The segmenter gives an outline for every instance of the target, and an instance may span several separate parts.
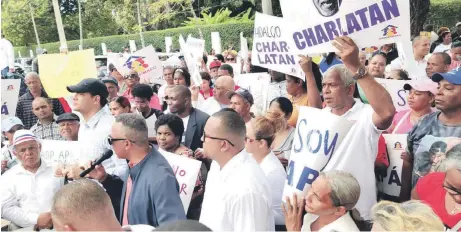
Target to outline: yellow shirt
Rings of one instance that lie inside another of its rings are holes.
[[[299,112],[299,108],[302,106],[308,106],[308,99],[307,94],[304,94],[301,98],[295,101],[293,97],[290,98],[291,101],[293,105],[293,112],[291,116],[288,121],[288,125],[295,128],[297,123]]]

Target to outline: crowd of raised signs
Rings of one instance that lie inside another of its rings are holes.
[[[299,56],[299,65],[305,75],[301,78],[252,65],[251,55],[229,49],[217,54],[213,51],[204,55],[197,68],[199,72],[190,73],[186,64],[187,54],[177,57],[182,61],[179,67],[164,65],[163,70],[164,85],[144,83],[135,68],[123,73],[110,63],[108,76],[100,78],[87,78],[66,87],[72,99],[49,97],[37,72],[26,73],[24,80],[28,90],[18,98],[15,115],[2,116],[1,126],[4,137],[1,154],[1,205],[2,229],[13,230],[147,231],[151,230],[252,231],[461,231],[461,21],[452,33],[448,28],[425,28],[425,33],[412,39],[412,57],[403,57],[397,44],[386,44],[372,51],[358,48],[351,38],[342,35],[331,42],[338,52],[325,54],[315,63],[313,57]],[[1,49],[2,76],[11,71],[11,52]],[[2,37],[2,48],[7,48],[9,42]],[[87,175],[79,175],[88,168],[93,168]],[[395,93],[389,86],[400,85]],[[51,152],[61,145],[59,154]]]

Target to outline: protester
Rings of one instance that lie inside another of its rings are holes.
[[[13,151],[13,142],[14,134],[16,131],[24,129],[24,126],[22,122],[19,118],[15,117],[9,117],[9,118],[2,120],[1,125],[2,130],[2,134],[8,139],[8,143],[7,145],[2,147],[1,150],[1,172],[2,174],[13,167],[14,166],[18,163],[17,157],[15,155]]]
[[[35,115],[38,119],[37,123],[30,128],[30,129],[35,136],[40,139],[59,140],[65,139],[60,135],[59,128],[58,124],[56,123],[56,119],[52,111],[52,105],[51,101],[42,97],[38,97],[33,100],[32,105],[32,110]]]
[[[288,97],[286,85],[287,81],[286,82],[285,74],[272,70],[269,71],[269,72],[271,79],[267,89],[264,94],[262,98],[266,100],[263,102],[264,106],[262,108],[262,112],[265,112],[269,107],[272,100],[277,98],[280,97]]]
[[[192,89],[193,94],[192,97],[193,101],[192,105],[201,110],[209,115],[211,115],[217,112],[223,108],[227,108],[230,103],[228,96],[230,92],[235,90],[235,84],[233,78],[229,76],[220,76],[216,81],[214,86],[213,93],[213,97],[208,98],[204,101],[198,101],[198,94],[199,94],[197,89]]]
[[[453,42],[456,42],[461,41],[461,22],[457,22],[455,26],[456,29],[454,33],[452,34]]]
[[[13,46],[11,42],[5,38],[4,34],[2,32],[0,42],[0,67],[1,75],[2,79],[7,76],[8,73],[10,73],[14,72],[14,51]]]
[[[434,73],[445,73],[449,71],[449,67],[451,63],[451,59],[449,55],[447,53],[443,52],[436,52],[438,53],[433,53],[431,57],[429,58],[427,62],[426,73],[428,78],[432,77]],[[422,78],[421,78],[419,79],[424,79]]]
[[[163,105],[164,103],[166,94],[165,93],[165,89],[169,86],[175,85],[174,84],[174,77],[173,79],[174,71],[174,67],[170,66],[165,66],[163,69],[163,79],[165,80],[165,84],[162,85],[158,91],[158,95],[160,103]]]
[[[204,136],[204,155],[214,161],[208,176],[204,199],[200,218],[200,222],[212,229],[214,231],[274,231],[274,220],[271,208],[272,203],[270,187],[263,172],[254,159],[249,156],[245,150],[245,141],[246,129],[244,121],[237,113],[226,111],[221,111],[212,115],[205,126]]]
[[[178,116],[171,114],[167,114],[159,117],[155,124],[155,129],[158,142],[159,148],[163,150],[174,154],[181,155],[188,157],[193,157],[193,151],[189,148],[182,144],[181,145],[181,140],[183,136],[184,130],[184,125],[182,121]]]
[[[286,196],[286,203],[283,207],[287,230],[292,231],[360,231],[355,221],[360,219],[355,208],[360,196],[361,188],[356,179],[349,173],[342,171],[329,171],[327,172],[322,172],[311,185],[304,199],[300,200],[301,204],[298,205],[297,195],[293,193],[293,198]],[[304,208],[307,214],[302,218]]]
[[[38,118],[34,114],[32,110],[32,103],[35,98],[39,97],[48,98],[48,96],[42,87],[40,79],[37,73],[33,72],[28,72],[25,77],[25,82],[28,88],[28,92],[23,95],[19,97],[16,109],[16,116],[23,122],[26,129],[29,129],[37,122]],[[58,99],[51,99],[53,113],[58,116],[63,113],[65,113],[63,108],[61,104]]]
[[[234,71],[232,66],[228,64],[225,64],[221,65],[218,69],[218,75],[217,77],[225,76],[229,76],[233,78],[234,78]]]
[[[237,63],[237,57],[238,53],[234,50],[229,50],[231,49],[227,50],[223,52],[223,56],[225,57],[225,63],[229,64],[230,63]],[[227,73],[226,75],[228,75]]]
[[[176,86],[169,91],[168,103],[169,107],[171,113],[177,115],[180,119],[181,117],[185,130],[180,142],[184,144],[187,147],[194,151],[198,148],[203,148],[203,141],[201,140],[206,122],[210,116],[197,108],[192,107],[191,96],[191,92],[187,87],[183,86]]]
[[[183,85],[189,87],[191,86],[191,76],[187,70],[186,68],[179,68],[174,71],[174,85]]]
[[[422,36],[418,36],[413,39],[413,55],[416,62],[416,66],[418,74],[420,73],[424,73],[425,70],[427,65],[427,60],[426,56],[428,55],[430,47],[430,40],[426,37]],[[406,67],[404,65],[405,63],[402,57],[399,57],[394,60],[390,63],[391,70],[405,70]]]
[[[69,141],[78,141],[78,134],[80,126],[80,119],[76,114],[72,113],[65,113],[57,117],[56,122],[59,126],[60,135],[66,140]]]
[[[254,117],[250,111],[251,108],[254,103],[254,100],[252,95],[248,90],[241,88],[229,94],[230,106],[229,104],[230,108],[234,109],[242,118],[246,124],[247,126],[254,118]]]
[[[331,52],[325,56],[319,64],[319,67],[322,73],[326,72],[331,66],[338,64],[342,64],[342,62],[336,54],[337,53]]]
[[[272,203],[272,210],[273,212],[276,230],[279,230],[285,227],[285,221],[281,207],[283,191],[286,178],[286,173],[284,168],[270,148],[275,137],[276,131],[276,125],[283,124],[284,117],[279,114],[279,118],[266,118],[265,116],[259,117],[246,124],[246,132],[245,145],[246,151],[252,155],[252,156],[260,166],[265,175],[271,189]]]
[[[435,49],[438,45],[442,44],[443,40],[442,34],[448,32],[449,32],[449,28],[447,27],[440,27],[437,32],[437,36],[438,36],[437,40],[431,44],[430,49],[430,53],[433,53]]]
[[[40,153],[42,148],[38,138],[29,130],[19,130],[15,132],[13,140],[13,151],[20,163],[9,170],[7,174],[7,178],[0,178],[0,183],[2,187],[1,194],[1,199],[2,217],[12,222],[15,225],[11,225],[10,230],[17,226],[25,227],[29,230],[51,229],[53,225],[50,212],[52,204],[52,199],[54,195],[64,183],[64,179],[55,177],[52,166],[40,158]]]
[[[109,93],[108,100],[109,101],[112,99],[117,97],[119,92],[119,86],[117,81],[114,77],[108,76],[110,77],[102,78],[101,80],[106,86]]]
[[[119,94],[123,94],[126,90],[127,86],[124,80],[124,78],[122,74],[117,70],[113,64],[109,64],[109,76],[110,76],[114,77],[117,81],[119,89]]]
[[[418,122],[408,134],[407,154],[403,155],[404,165],[406,161],[413,168],[409,170],[413,170],[412,174],[404,171],[402,173],[402,187],[403,195],[409,198],[411,189],[408,189],[409,186],[415,186],[420,176],[415,173],[422,167],[429,165],[433,162],[420,157],[421,153],[416,153],[424,137],[430,135],[436,137],[458,137],[461,133],[461,98],[459,98],[461,91],[461,68],[458,68],[447,73],[437,73],[432,76],[432,80],[439,83],[438,91],[435,97],[435,103],[436,107],[439,111],[429,114]]]
[[[341,170],[351,173],[358,181],[361,188],[361,192],[357,207],[364,219],[369,220],[371,207],[376,203],[376,186],[374,172],[374,164],[376,157],[378,146],[378,140],[382,132],[390,127],[395,111],[391,97],[384,87],[378,83],[367,71],[366,67],[361,66],[358,56],[358,49],[354,42],[348,37],[343,36],[335,39],[333,45],[338,49],[344,65],[336,65],[332,67],[324,74],[323,85],[323,96],[325,100],[326,106],[323,110],[341,117],[354,123],[339,147],[335,147],[335,153],[342,156],[332,156],[322,171]],[[355,86],[355,82],[362,87],[364,93],[370,104],[363,104],[359,99],[354,99]],[[312,76],[307,69],[303,69],[307,76]],[[309,88],[309,92],[313,93],[312,88]],[[356,168],[358,163],[360,163],[360,168]]]
[[[361,50],[360,52],[359,50],[359,59],[362,65],[364,66],[368,65],[366,64],[367,60],[367,56],[365,52]]]
[[[200,72],[201,77],[202,79],[202,83],[200,86],[200,93],[203,97],[205,100],[213,96],[213,90],[212,85],[213,85],[211,77],[207,72]]]
[[[407,72],[404,70],[398,69],[396,70],[392,70],[389,77],[386,79],[401,80],[410,80],[410,79]]]
[[[129,160],[129,168],[123,180],[113,175],[107,174],[104,167],[98,165],[88,176],[99,181],[100,181],[109,194],[113,194],[120,197],[120,221],[123,226],[130,224],[146,224],[156,227],[170,221],[185,219],[185,215],[183,206],[179,197],[179,187],[170,165],[164,157],[155,149],[149,145],[148,138],[148,130],[145,120],[142,116],[135,114],[130,113],[117,116],[116,120],[112,127],[108,141],[113,146],[114,152],[119,158]],[[87,165],[87,169],[91,165]]]
[[[431,108],[434,103],[437,92],[437,84],[431,80],[424,80],[422,81],[415,81],[408,83],[403,86],[404,90],[409,91],[407,98],[408,105],[411,109],[400,111],[395,115],[393,120],[392,125],[387,131],[394,134],[405,134],[409,132],[418,122],[424,116],[433,112],[432,108]]]
[[[419,201],[409,201],[401,203],[397,203],[386,201],[382,201],[373,207],[372,212],[373,222],[374,222],[372,231],[445,231],[442,223],[432,209]]]
[[[378,51],[374,52],[372,56],[374,56],[377,54],[385,54],[386,61],[386,65],[388,65],[394,60],[399,57],[399,55],[397,49],[396,49],[394,44],[384,44],[386,45],[382,45],[380,49]]]
[[[129,75],[124,76],[124,79],[127,87],[126,91],[122,94],[120,95],[126,97],[130,102],[130,103],[134,105],[134,97],[132,94],[132,90],[136,85],[140,83],[140,78],[137,72],[133,70],[130,70],[128,74]],[[161,108],[159,100],[157,96],[153,95],[148,105],[152,108],[156,109],[161,110]]]
[[[449,50],[450,50],[452,41],[451,32],[447,31],[441,34],[439,38],[439,42],[442,42],[437,46],[436,46],[432,53],[445,52]]]
[[[148,129],[149,142],[156,142],[156,133],[154,129],[156,120],[164,113],[159,110],[150,107],[149,103],[154,94],[150,86],[146,84],[139,84],[135,86],[132,91],[132,94],[134,98],[135,106],[135,113],[141,115],[145,118]]]
[[[131,104],[129,100],[125,97],[121,96],[118,96],[110,101],[109,106],[110,111],[113,117],[114,116],[118,116],[119,114],[126,113],[130,113],[131,111]]]
[[[457,68],[457,67],[461,67],[461,37],[460,40],[457,42],[453,42],[451,47],[450,54],[449,54],[451,58],[451,63],[449,67],[449,71],[450,71]]]
[[[211,62],[209,66],[209,73],[212,79],[216,79],[218,76],[218,70],[221,66],[222,65],[220,61],[216,60],[215,60]]]
[[[276,126],[276,132],[274,140],[271,146],[272,150],[277,156],[283,165],[286,166],[290,157],[293,141],[295,129],[288,125],[288,119],[290,118],[293,111],[293,107],[291,103],[288,99],[283,97],[280,97],[275,99],[271,102],[269,110],[266,114],[266,117],[271,118],[278,118],[278,114],[282,115],[284,118],[283,124]]]
[[[137,231],[134,229],[137,225],[125,227],[122,229],[119,222],[115,216],[114,210],[111,204],[111,201],[106,191],[95,182],[90,180],[83,179],[72,182],[66,185],[59,190],[54,197],[51,212],[54,230],[59,231],[127,231],[126,229],[131,229],[128,231]],[[146,225],[142,225],[143,231],[155,230],[154,228]]]
[[[114,118],[103,108],[107,103],[108,92],[106,86],[99,80],[92,78],[87,78],[72,86],[68,86],[67,89],[69,92],[74,93],[73,102],[75,111],[79,112],[82,116],[82,124],[79,130],[78,138],[82,148],[80,155],[78,158],[79,163],[86,162],[90,160],[94,160],[103,154],[107,150],[112,149],[107,140],[111,127],[114,122]],[[108,173],[122,177],[125,174],[127,167],[126,161],[118,158],[114,155],[109,159],[105,160],[102,164]],[[78,179],[82,168],[75,164],[65,170],[64,174],[69,178]]]
[[[385,54],[381,53],[375,53],[370,60],[368,67],[368,72],[375,78],[383,78],[386,76],[384,75],[386,64],[386,60],[387,58]]]

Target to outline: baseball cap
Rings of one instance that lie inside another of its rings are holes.
[[[105,85],[103,82],[97,79],[93,78],[87,78],[82,80],[76,85],[71,86],[67,86],[67,90],[72,93],[89,93],[93,95],[98,95],[102,97],[103,98],[107,98],[109,94]]]
[[[23,130],[20,130],[16,131],[13,137],[13,144],[11,145],[15,146],[21,143],[28,141],[38,141],[38,138],[29,130],[21,129]]]
[[[409,90],[414,89],[418,91],[426,91],[430,92],[435,95],[437,92],[438,84],[433,81],[429,79],[425,80],[419,81],[414,81],[404,84],[404,87],[402,87],[406,90]]]
[[[210,64],[210,68],[209,66],[210,69],[215,68],[219,68],[221,66],[221,62],[217,60],[213,60]]]
[[[456,27],[460,26],[461,24],[461,22],[457,22],[455,26]]]
[[[239,89],[233,92],[229,95],[229,99],[233,97],[231,96],[237,95],[241,96],[243,98],[251,105],[255,104],[254,103],[254,99],[252,95],[248,90],[241,88],[239,88]]]
[[[444,79],[451,83],[451,84],[460,85],[461,85],[461,67],[457,67],[457,68],[450,71],[446,73],[434,73],[431,79],[435,82],[439,82]]]
[[[56,120],[56,123],[59,123],[63,121],[80,121],[80,118],[74,113],[65,113],[60,115],[59,115]]]
[[[2,120],[1,125],[2,132],[6,132],[10,131],[13,127],[17,125],[21,125],[24,126],[22,122],[19,118],[15,117],[9,117],[9,118]]]
[[[118,82],[114,77],[111,76],[105,77],[100,80],[104,83],[112,83],[116,85],[117,86],[118,86]]]

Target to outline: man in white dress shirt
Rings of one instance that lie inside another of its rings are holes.
[[[232,77],[228,76],[220,76],[216,81],[214,85],[213,93],[213,97],[211,97],[203,101],[199,99],[198,88],[194,87],[192,89],[193,94],[192,101],[192,105],[197,108],[209,115],[213,114],[224,108],[229,107],[230,101],[228,96],[232,90],[234,92],[235,83]]]
[[[429,79],[429,77],[425,78],[424,77],[425,70],[427,66],[427,62],[428,58],[427,55],[429,54],[430,46],[430,40],[426,37],[422,36],[418,36],[413,39],[412,45],[413,47],[413,57],[416,63],[416,70],[412,70],[417,73],[412,74],[414,79]],[[393,60],[389,66],[391,71],[394,70],[400,70],[411,71],[405,65],[405,61],[402,57],[401,53],[400,56]]]
[[[228,111],[220,111],[209,118],[204,130],[204,155],[214,161],[209,172],[200,219],[200,222],[206,225],[214,231],[274,231],[274,219],[271,207],[271,194],[269,186],[264,174],[254,159],[244,150],[245,146],[246,127],[244,121],[237,113]]]
[[[64,183],[64,179],[54,177],[53,169],[51,165],[42,161],[40,157],[41,145],[37,137],[29,130],[19,130],[15,132],[13,140],[13,151],[20,163],[9,170],[0,180],[0,186],[2,186],[1,197],[1,208],[2,216],[17,226],[22,227],[28,227],[30,230],[35,229],[50,229],[53,225],[50,212],[52,203],[52,199],[54,195]]]

